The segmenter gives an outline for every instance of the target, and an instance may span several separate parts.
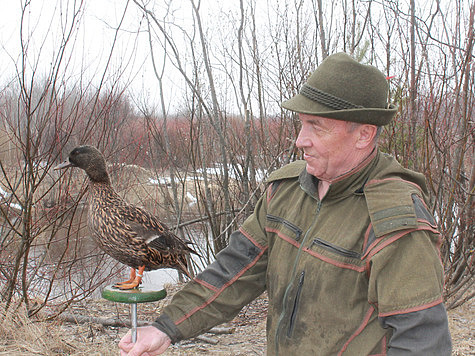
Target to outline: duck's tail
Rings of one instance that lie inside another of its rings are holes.
[[[182,255],[182,258],[178,258],[177,261],[177,270],[183,273],[191,280],[193,279],[193,277],[190,272],[188,266],[187,259],[186,261],[186,256]],[[195,253],[194,251],[190,249],[192,251]]]
[[[201,257],[201,255],[195,251],[195,250],[188,246],[190,245],[194,245],[194,243],[187,241],[185,243],[185,248],[188,253],[191,253],[196,255],[200,257]]]

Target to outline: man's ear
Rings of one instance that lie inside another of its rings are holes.
[[[374,145],[375,138],[377,134],[377,130],[378,130],[377,126],[368,124],[363,124],[358,127],[358,131],[359,135],[357,140],[356,147],[360,149],[364,149]]]

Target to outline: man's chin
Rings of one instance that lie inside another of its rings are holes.
[[[326,181],[331,181],[331,179],[330,179],[321,172],[318,171],[320,170],[315,169],[310,165],[309,165],[307,161],[306,169],[307,173],[315,177],[319,180]]]
[[[319,179],[320,179],[318,172],[307,163],[306,168],[307,173]]]

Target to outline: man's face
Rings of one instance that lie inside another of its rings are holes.
[[[305,114],[299,114],[302,126],[296,142],[297,147],[303,150],[305,159],[307,163],[307,172],[322,180],[330,181],[355,167],[358,163],[355,145],[358,139],[358,129],[350,130],[350,123],[343,121]]]

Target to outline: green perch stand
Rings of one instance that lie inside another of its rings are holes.
[[[156,286],[152,285],[144,286],[139,286],[138,288],[127,290],[122,290],[115,288],[111,285],[106,287],[102,292],[102,297],[107,300],[122,303],[126,303],[130,304],[135,303],[140,303],[153,302],[158,301],[165,298],[167,294],[166,290],[161,287]]]
[[[122,290],[115,288],[111,285],[104,288],[102,292],[102,297],[107,300],[120,303],[131,304],[131,310],[132,342],[135,343],[137,339],[137,303],[155,302],[164,299],[167,295],[166,290],[161,287],[151,285],[145,286],[139,286],[138,288],[127,290]]]

